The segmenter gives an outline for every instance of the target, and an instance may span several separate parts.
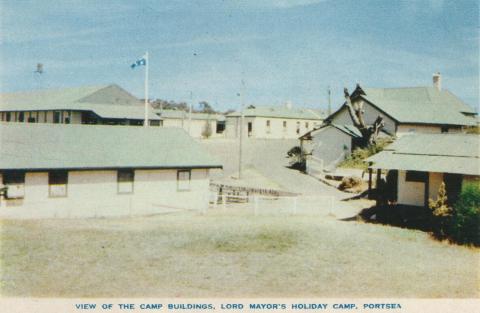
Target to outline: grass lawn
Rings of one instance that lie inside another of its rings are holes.
[[[1,292],[3,296],[66,297],[284,297],[479,297],[479,250],[434,241],[426,234],[418,231],[354,222],[342,222],[326,217],[250,216],[239,214],[227,216],[211,210],[205,217],[191,213],[135,218],[55,220],[1,220]]]

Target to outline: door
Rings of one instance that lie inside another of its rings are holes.
[[[248,122],[248,137],[251,137],[252,133],[252,127],[253,129],[252,122]]]

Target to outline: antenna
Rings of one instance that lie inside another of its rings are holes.
[[[43,64],[41,63],[37,63],[36,71],[34,71],[34,73],[43,74]]]
[[[329,85],[327,90],[328,96],[328,116],[332,115],[331,114],[331,89]]]
[[[43,64],[41,63],[37,63],[36,68],[37,69],[33,72],[34,74],[34,79],[38,89],[41,89],[42,87],[42,74],[44,73]]]

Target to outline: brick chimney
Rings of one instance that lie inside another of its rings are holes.
[[[442,86],[441,76],[440,72],[437,72],[433,74],[433,83],[434,87],[436,87],[438,91],[441,91]]]

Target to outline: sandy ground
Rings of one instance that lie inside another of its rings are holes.
[[[40,297],[298,297],[479,297],[479,250],[435,241],[423,232],[356,222],[342,222],[330,217],[294,216],[254,216],[243,211],[231,211],[227,213],[212,210],[205,216],[189,213],[136,218],[21,221],[1,220],[1,291],[3,296]]]

